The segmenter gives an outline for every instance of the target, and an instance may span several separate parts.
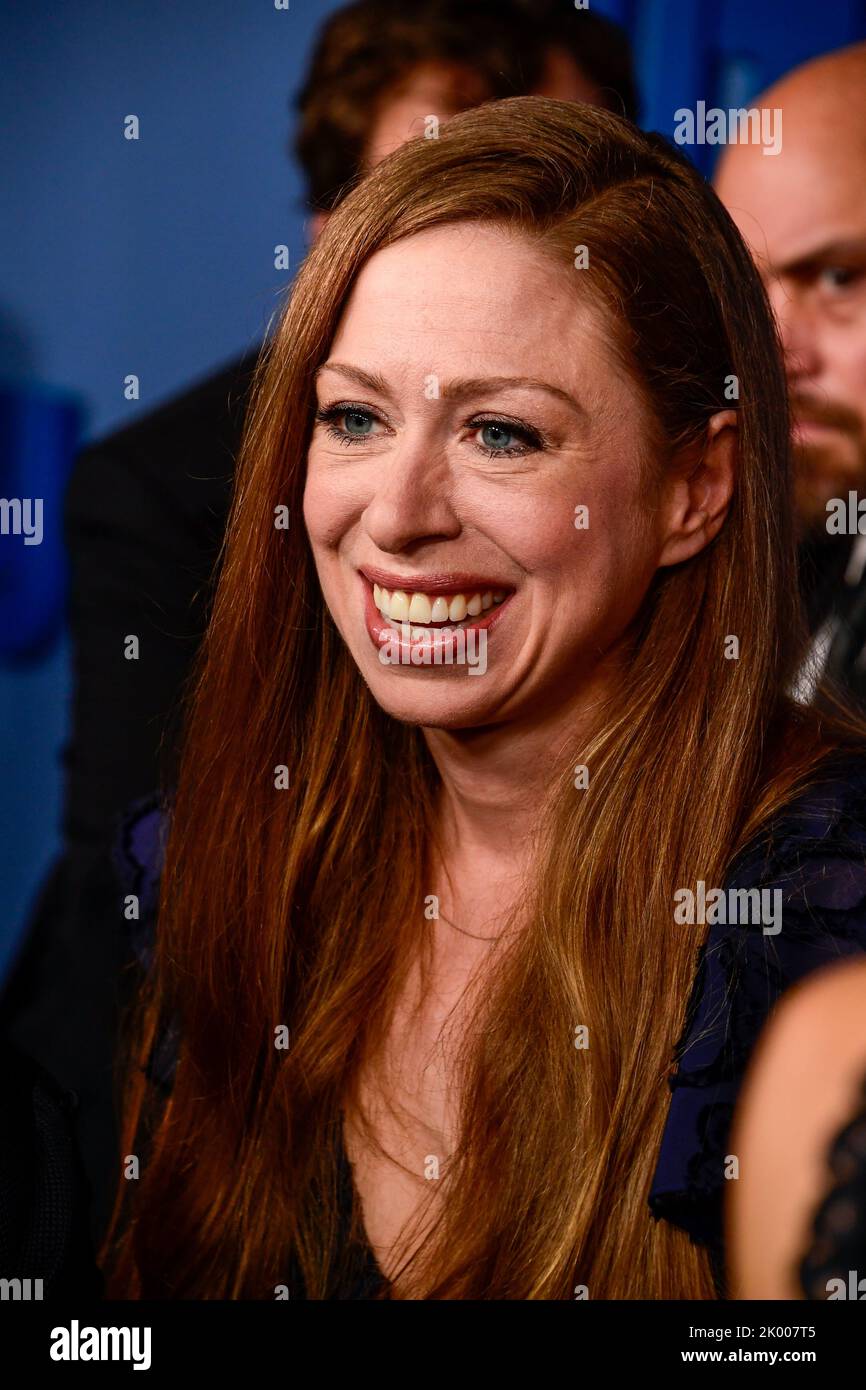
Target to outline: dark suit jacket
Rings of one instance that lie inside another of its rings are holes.
[[[224,532],[251,377],[257,355],[254,351],[137,422],[88,447],[76,462],[66,500],[65,526],[71,566],[70,614],[74,679],[71,733],[63,754],[65,781],[62,854],[41,890],[20,955],[0,1001],[0,1026],[17,1046],[78,1096],[76,1132],[93,1195],[93,1237],[104,1229],[119,1169],[112,1092],[112,1062],[118,1017],[129,996],[126,967],[130,953],[109,853],[120,817],[130,803],[173,777],[180,725],[179,704],[207,620],[214,573]],[[140,659],[125,660],[124,640],[133,633],[140,639]]]
[[[96,1263],[88,1222],[88,1188],[75,1142],[73,1118],[77,1102],[75,1094],[64,1091],[39,1065],[0,1040],[0,1278],[22,1281],[13,1295],[24,1299],[101,1298],[105,1284]]]

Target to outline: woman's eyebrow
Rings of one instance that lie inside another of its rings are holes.
[[[517,377],[497,376],[495,377],[463,378],[444,383],[440,387],[440,395],[445,398],[459,399],[493,390],[514,389],[540,390],[552,395],[565,403],[577,413],[583,416],[586,412],[584,407],[569,393],[563,389],[543,380],[529,377]]]
[[[387,382],[379,373],[371,373],[350,365],[327,361],[317,368],[313,376],[314,382],[324,371],[331,371],[341,375],[361,386],[382,395],[390,396],[390,392]]]
[[[541,390],[562,401],[578,414],[585,417],[586,410],[572,395],[563,389],[540,379],[528,377],[495,376],[491,377],[462,378],[440,383],[439,393],[442,398],[457,400],[491,391],[507,389]],[[334,362],[326,362],[315,371],[314,377],[327,370],[338,373],[366,388],[386,396],[391,394],[387,383],[382,376],[350,365]]]

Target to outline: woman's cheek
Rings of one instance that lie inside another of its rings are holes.
[[[303,501],[303,511],[305,524],[312,543],[324,547],[332,547],[338,543],[351,524],[354,506],[349,490],[341,482],[336,470],[325,467],[312,467],[308,472]]]

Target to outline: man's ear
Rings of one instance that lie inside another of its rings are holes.
[[[310,214],[307,222],[308,244],[311,245],[315,242],[323,229],[330,215],[329,211],[319,210],[313,210]]]
[[[737,466],[737,411],[728,409],[716,413],[709,421],[702,441],[684,451],[671,465],[663,505],[663,543],[658,562],[660,567],[677,564],[692,557],[705,547],[720,530],[727,514],[735,485]]]

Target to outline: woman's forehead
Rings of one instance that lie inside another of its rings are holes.
[[[414,371],[418,363],[446,375],[539,376],[562,378],[563,389],[571,389],[577,377],[609,368],[614,360],[609,315],[579,278],[584,273],[527,238],[491,225],[461,223],[432,229],[396,242],[376,253],[361,269],[348,299],[331,346],[330,359],[377,362],[376,371],[390,364]]]

